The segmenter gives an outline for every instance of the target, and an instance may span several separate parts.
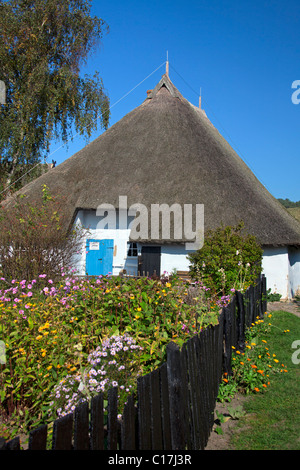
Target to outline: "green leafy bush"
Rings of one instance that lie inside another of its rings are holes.
[[[224,295],[230,295],[232,291],[237,290],[244,291],[248,287],[255,282],[262,269],[262,249],[255,237],[244,232],[244,225],[242,221],[236,226],[232,226],[220,227],[215,230],[208,231],[205,237],[203,248],[189,255],[190,267],[190,271],[193,278],[202,281],[205,286],[210,288],[211,294]]]
[[[273,302],[280,301],[280,300],[282,296],[280,293],[274,292],[272,294],[271,289],[270,287],[267,291],[267,301],[269,302]]]

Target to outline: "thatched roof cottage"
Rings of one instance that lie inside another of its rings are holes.
[[[287,297],[293,296],[300,283],[300,225],[265,188],[212,124],[203,110],[193,105],[184,98],[165,73],[154,89],[147,92],[144,102],[79,152],[23,188],[22,192],[34,197],[40,192],[41,185],[46,184],[54,194],[58,193],[66,197],[67,211],[70,223],[81,224],[89,229],[83,252],[75,262],[80,274],[117,274],[123,269],[135,274],[139,270],[151,273],[155,269],[157,273],[175,270],[188,270],[187,250],[194,249],[191,233],[201,246],[202,227],[203,219],[205,231],[223,225],[234,225],[243,219],[247,231],[257,236],[264,249],[263,265],[269,287]],[[159,207],[174,215],[169,226],[167,219],[158,223],[156,211]],[[183,214],[188,224],[191,212],[193,225],[184,229]]]

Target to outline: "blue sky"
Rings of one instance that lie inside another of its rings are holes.
[[[179,0],[143,1],[108,0],[92,2],[92,14],[104,19],[109,26],[109,33],[104,36],[101,46],[89,59],[87,65],[81,72],[92,74],[98,70],[111,101],[111,126],[144,101],[148,89],[153,89],[164,73],[167,50],[170,66],[170,79],[186,99],[197,106],[201,88],[202,106],[211,121],[274,197],[300,201],[300,105],[292,104],[292,83],[300,78],[300,2],[295,0],[248,1],[197,0],[187,1]],[[56,160],[58,164],[86,145],[85,139],[77,136],[68,148],[59,142],[53,143],[48,161]],[[91,141],[104,131],[100,129],[93,134]]]

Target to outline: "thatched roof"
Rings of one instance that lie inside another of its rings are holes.
[[[257,236],[262,245],[300,245],[300,225],[265,188],[207,118],[205,112],[188,102],[173,85],[168,76],[164,75],[153,91],[149,93],[144,102],[80,151],[23,188],[22,192],[33,198],[41,191],[41,185],[46,184],[54,194],[65,196],[70,222],[78,209],[95,209],[102,203],[112,204],[118,208],[119,195],[128,197],[128,206],[134,203],[142,203],[148,207],[154,203],[204,204],[205,218],[205,230],[216,228],[222,223],[226,225],[234,225],[243,219],[247,231]]]

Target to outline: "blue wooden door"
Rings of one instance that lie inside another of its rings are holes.
[[[88,239],[86,242],[86,274],[92,276],[107,275],[112,272],[113,259],[113,255],[114,241],[109,239],[101,240],[92,239]]]

